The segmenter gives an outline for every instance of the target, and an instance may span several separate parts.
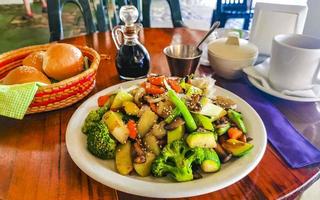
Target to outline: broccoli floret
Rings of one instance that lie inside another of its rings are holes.
[[[106,107],[102,107],[96,110],[92,110],[87,116],[85,120],[85,122],[81,129],[84,134],[87,134],[92,131],[92,130],[96,125],[99,121],[100,122],[103,116],[108,110],[108,108]]]
[[[96,122],[97,123],[101,120],[100,116],[96,110],[92,110],[87,116],[85,120],[85,122],[81,129],[84,134],[88,134],[91,130],[93,128],[96,126]]]
[[[111,95],[110,97],[104,105],[103,107],[99,107],[98,109],[90,111],[85,120],[85,122],[81,129],[84,134],[87,134],[92,131],[92,130],[96,125],[99,121],[100,122],[103,116],[109,109],[113,101],[115,95]]]
[[[188,181],[193,180],[192,163],[201,164],[205,157],[204,152],[202,148],[189,148],[183,140],[177,140],[169,144],[164,147],[161,153],[153,163],[152,166],[152,172],[154,176],[160,177],[164,176],[169,175],[179,182],[184,181]]]
[[[102,159],[109,159],[114,158],[115,154],[116,145],[116,141],[109,135],[109,132],[105,124],[101,122],[99,122],[94,125],[96,126],[91,127],[89,134],[88,132],[87,141],[87,147],[90,152],[94,155]]]

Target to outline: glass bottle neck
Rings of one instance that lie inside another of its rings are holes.
[[[140,43],[139,42],[137,35],[132,35],[130,36],[124,35],[124,42],[123,40],[124,45],[133,46]]]
[[[141,29],[142,25],[140,24],[133,24],[135,25],[127,26],[122,26],[123,38],[123,43],[124,45],[128,45],[132,46],[138,44],[140,44],[138,38],[138,34]]]

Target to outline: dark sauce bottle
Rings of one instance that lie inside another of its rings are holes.
[[[118,72],[121,79],[127,80],[131,80],[144,77],[148,74],[150,66],[150,57],[148,52],[144,46],[138,41],[138,33],[141,29],[143,25],[136,23],[138,24],[133,23],[138,19],[138,11],[133,5],[129,5],[121,7],[120,12],[120,19],[126,24],[123,26],[117,26],[113,29],[112,34],[115,43],[118,50],[116,57],[116,67]],[[120,40],[120,35],[123,42],[122,44]],[[123,34],[118,34],[121,32]]]
[[[145,77],[149,70],[150,58],[148,53],[145,47],[140,44],[137,44],[133,45],[121,45],[118,52],[117,51],[116,60],[116,65],[120,78],[127,80]]]

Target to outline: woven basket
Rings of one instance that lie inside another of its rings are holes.
[[[94,50],[88,47],[81,46],[77,46],[82,52],[84,56],[87,56],[91,63],[90,68],[77,75],[59,82],[55,83],[45,86],[39,88],[34,98],[27,111],[27,114],[43,112],[54,110],[66,107],[75,103],[80,100],[86,96],[91,92],[94,87],[95,83],[97,69],[100,61],[100,57],[98,53]],[[31,46],[11,51],[0,55],[0,79],[4,77],[9,71],[17,67],[22,65],[22,60],[31,53],[36,51],[47,50],[51,44],[47,44],[45,45],[39,45]]]

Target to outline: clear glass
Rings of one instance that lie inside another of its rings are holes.
[[[118,72],[121,79],[127,80],[131,80],[145,77],[148,73],[149,72],[150,58],[148,52],[145,47],[141,44],[139,42],[136,38],[131,38],[129,39],[124,39],[124,43],[120,46],[116,56],[116,67]]]
[[[136,8],[131,5],[121,7],[120,12],[120,19],[126,24],[123,26],[116,26],[112,31],[112,36],[116,46],[118,50],[116,56],[116,67],[118,72],[121,79],[127,80],[131,80],[144,77],[148,74],[150,67],[150,57],[148,52],[146,48],[139,42],[138,38],[138,34],[142,27],[141,23],[134,23],[138,18],[138,12]]]

